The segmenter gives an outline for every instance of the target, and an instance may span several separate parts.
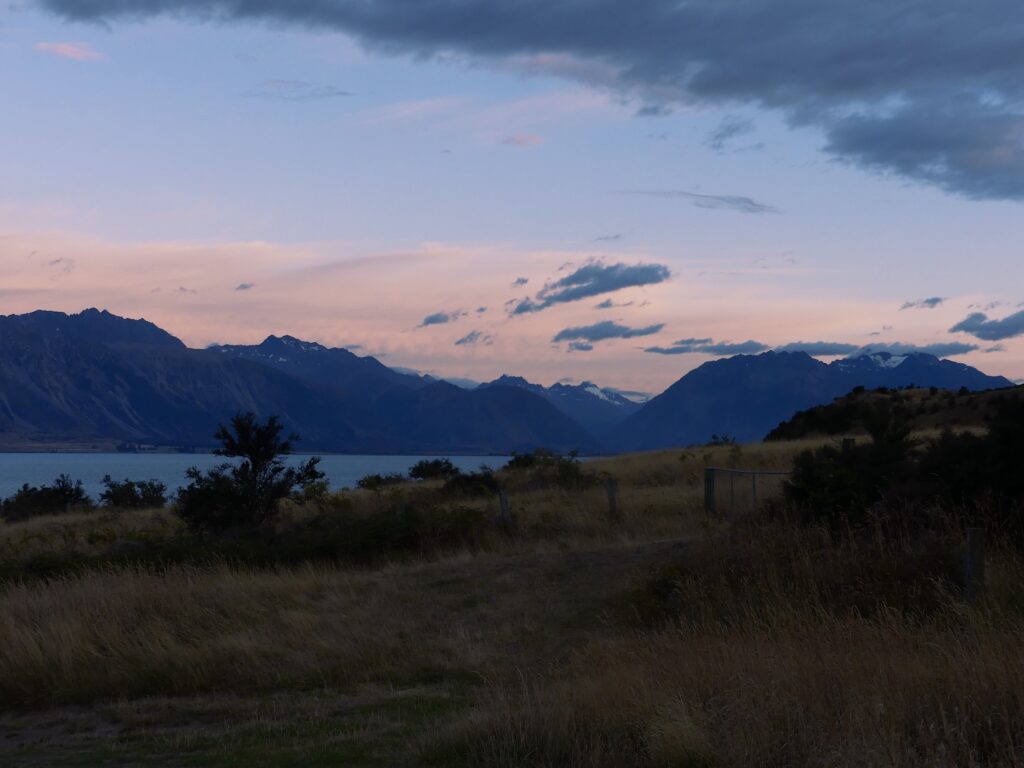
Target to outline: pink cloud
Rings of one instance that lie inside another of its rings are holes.
[[[36,50],[60,57],[82,62],[100,60],[106,57],[103,54],[93,49],[90,44],[82,42],[39,42],[34,46]]]
[[[543,138],[534,134],[515,134],[502,138],[501,143],[505,145],[520,148],[528,148],[537,146],[543,143]]]

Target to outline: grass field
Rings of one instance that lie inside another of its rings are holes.
[[[1014,766],[1024,764],[1023,561],[997,544],[990,554],[986,598],[969,607],[942,576],[955,565],[956,531],[929,541],[847,536],[755,516],[741,520],[707,520],[702,509],[704,465],[786,468],[801,445],[779,443],[646,454],[602,460],[591,466],[619,480],[620,510],[611,517],[603,485],[569,491],[509,482],[514,528],[495,527],[496,500],[465,501],[488,520],[485,534],[351,564],[324,562],[268,567],[217,562],[120,564],[103,556],[181,535],[177,521],[167,512],[65,516],[0,527],[0,561],[18,564],[36,558],[87,564],[60,575],[9,578],[0,585],[0,765],[330,766],[368,765],[561,766]],[[336,502],[335,513],[367,517],[416,502],[417,488],[351,495]],[[299,522],[309,510],[290,509],[286,517]]]

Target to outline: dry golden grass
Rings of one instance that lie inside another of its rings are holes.
[[[167,764],[273,766],[405,765],[526,766],[1024,766],[1024,559],[1008,550],[991,552],[985,602],[969,608],[942,576],[953,541],[840,536],[756,519],[708,524],[703,512],[703,467],[710,465],[783,469],[811,442],[648,453],[588,463],[618,480],[621,508],[611,516],[602,484],[577,492],[510,483],[514,531],[492,530],[473,546],[355,568],[327,564],[261,569],[217,565],[93,569],[61,578],[0,583],[0,765]],[[71,516],[0,527],[0,551],[106,550],[114,542],[177,535],[178,523],[163,511],[138,514]],[[345,495],[338,513],[373,516],[414,501],[417,487]],[[497,515],[497,500],[469,500],[485,513]],[[313,512],[298,507],[285,516],[294,523]]]

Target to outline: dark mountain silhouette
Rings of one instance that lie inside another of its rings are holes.
[[[715,433],[743,440],[759,439],[797,411],[827,403],[857,387],[930,387],[979,390],[1011,386],[1005,378],[988,376],[968,366],[922,354],[877,353],[825,364],[803,353],[769,353],[718,360],[704,364],[642,407],[617,393],[588,384],[543,387],[509,375],[469,391],[445,382],[392,370],[375,359],[286,336],[271,336],[259,345],[192,349],[151,323],[91,309],[76,315],[42,311],[18,316],[0,316],[0,444],[10,447],[60,443],[124,442],[174,447],[210,446],[215,425],[239,411],[253,411],[262,417],[276,414],[303,438],[302,449],[347,452],[416,453],[441,452],[488,453],[544,447],[554,450],[643,450],[707,442]]]
[[[590,382],[586,382],[576,385],[557,383],[550,387],[532,383],[521,377],[508,375],[503,375],[497,379],[481,387],[506,386],[521,388],[541,396],[594,435],[603,436],[626,418],[640,409],[641,405],[614,391],[603,389]]]
[[[372,357],[361,357],[344,348],[330,348],[314,342],[304,341],[288,335],[280,337],[271,335],[259,345],[213,345],[207,349],[225,356],[262,364],[280,370],[298,378],[346,391],[361,392],[371,389],[381,391],[390,386],[412,389],[429,385],[431,378],[396,372]]]
[[[294,367],[305,379],[274,365],[215,350],[192,350],[151,324],[88,310],[80,315],[49,313],[0,317],[0,439],[7,446],[62,442],[108,441],[178,446],[210,446],[216,425],[238,411],[252,410],[262,417],[278,413],[287,426],[302,435],[302,449],[354,452],[503,452],[540,447],[594,450],[593,439],[580,427],[539,396],[506,386],[477,394],[445,384],[425,384],[387,369],[376,361],[352,362],[353,374],[339,377],[334,387],[329,367],[343,368],[341,350],[324,350],[327,361],[319,367],[307,359]]]
[[[9,316],[9,319],[45,337],[81,340],[105,344],[141,344],[168,349],[185,349],[184,343],[159,327],[143,319],[134,320],[117,316],[105,310],[90,308],[79,313],[70,315],[60,312],[41,310],[18,316]]]
[[[829,402],[859,386],[870,388],[915,386],[981,390],[1012,386],[1008,379],[986,375],[969,366],[920,353],[898,355],[882,352],[826,364],[802,352],[784,353],[768,352],[758,355],[744,355],[708,362],[687,374],[617,427],[607,441],[616,450],[649,450],[709,442],[713,435],[727,435],[741,441],[757,440],[798,411]]]

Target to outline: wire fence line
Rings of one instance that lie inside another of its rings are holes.
[[[713,515],[723,510],[733,514],[738,510],[754,510],[761,500],[780,494],[785,478],[791,475],[791,471],[755,469],[744,469],[713,467],[707,467],[704,471],[704,503],[706,512]]]

